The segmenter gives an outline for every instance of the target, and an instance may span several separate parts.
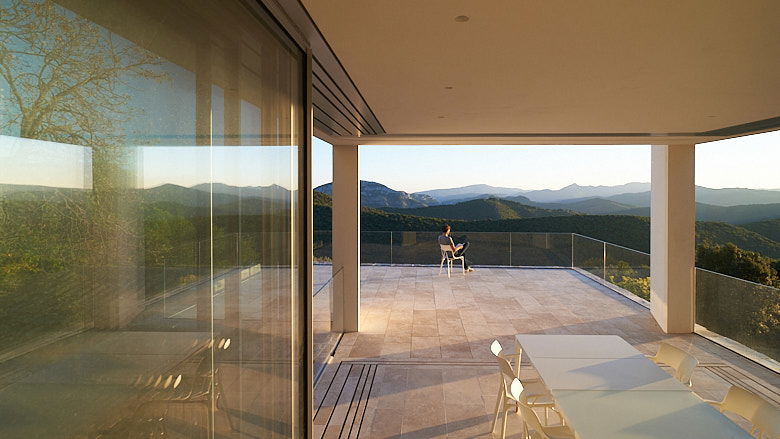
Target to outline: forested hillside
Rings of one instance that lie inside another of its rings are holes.
[[[780,242],[780,218],[769,220],[746,224],[742,226],[747,229],[760,234],[770,239],[775,241]]]
[[[571,215],[577,212],[562,210],[554,210],[535,207],[508,200],[496,198],[485,198],[483,199],[476,199],[455,204],[406,209],[388,208],[382,210],[409,215],[440,218],[468,220],[513,219]]]
[[[438,231],[444,222],[451,224],[456,234],[462,232],[553,232],[576,233],[645,252],[649,252],[650,240],[650,222],[649,217],[621,215],[567,215],[530,218],[515,218],[495,220],[479,220],[469,221],[457,219],[436,218],[408,215],[371,208],[363,208],[361,216],[361,231]],[[772,258],[780,258],[780,243],[748,229],[724,223],[698,221],[696,227],[697,243],[725,244],[732,243],[745,250],[755,251]],[[317,196],[315,208],[315,230],[331,230],[330,196]],[[479,202],[487,200],[473,200]],[[418,209],[404,209],[405,211]]]
[[[780,218],[780,203],[770,204],[759,204],[728,206],[719,206],[696,202],[696,218],[700,221],[711,221],[724,222],[737,225]],[[642,207],[640,208],[627,209],[615,213],[623,215],[629,215],[650,216],[650,207]]]

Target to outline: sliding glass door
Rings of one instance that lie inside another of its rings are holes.
[[[306,430],[306,296],[301,183],[304,155],[304,56],[254,3],[235,0],[212,2],[147,0],[92,2],[73,0],[0,0],[0,438],[148,437],[300,437]]]

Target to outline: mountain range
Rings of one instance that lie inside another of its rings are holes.
[[[499,198],[480,198],[453,204],[415,208],[384,208],[385,211],[417,216],[466,220],[466,221],[481,220],[528,218],[574,215],[579,213],[570,210],[554,209],[548,209],[522,204],[518,202]]]
[[[700,186],[696,186],[695,191],[696,200],[701,203],[726,207],[742,205],[769,204],[780,203],[780,190],[774,190],[735,188],[713,189]],[[620,203],[640,207],[649,207],[651,203],[651,195],[649,191],[629,193],[624,193],[608,196],[603,198]],[[561,203],[569,203],[583,200],[591,197],[585,197],[577,199],[568,199],[560,200]]]
[[[379,195],[380,205],[392,202],[414,207],[386,207],[382,209],[363,207],[362,230],[437,230],[444,219],[464,231],[555,231],[580,233],[646,251],[649,233],[648,207],[635,207],[615,201],[615,195],[608,198],[591,198],[555,203],[541,203],[530,200],[527,193],[506,199],[495,197],[485,197],[453,204],[425,205],[437,201],[391,189],[379,184],[367,184],[363,192],[369,196]],[[240,210],[242,215],[267,215],[289,207],[290,192],[279,186],[247,187],[243,188],[216,183],[189,187],[167,184],[138,191],[146,207],[163,209],[185,216],[233,216]],[[732,242],[742,248],[757,251],[775,258],[780,257],[780,203],[727,206],[697,203],[697,240],[718,243]],[[2,199],[12,201],[34,201],[85,200],[91,190],[0,184]],[[330,229],[331,196],[317,190],[314,195],[316,230]]]
[[[553,232],[576,233],[649,253],[650,229],[650,220],[646,217],[626,215],[579,215],[542,209],[525,211],[531,215],[518,218],[520,209],[509,213],[507,208],[515,207],[510,201],[494,199],[469,200],[454,207],[461,207],[460,218],[446,216],[430,217],[418,215],[432,212],[443,213],[429,208],[397,209],[380,209],[365,207],[361,208],[361,231],[430,231],[435,234],[444,221],[449,222],[457,233],[470,232]],[[773,258],[780,258],[780,242],[771,237],[777,222],[767,221],[739,226],[720,222],[696,221],[696,235],[698,243],[707,242],[718,244],[733,243],[741,248],[758,252]],[[315,195],[314,230],[331,230],[331,198],[324,194]],[[500,212],[499,218],[464,220],[474,214],[467,212],[469,207],[478,211]]]
[[[428,195],[419,193],[411,194],[406,192],[393,190],[384,185],[374,182],[361,180],[360,185],[361,205],[367,207],[381,207],[410,208],[425,207],[439,204],[439,201]],[[328,183],[317,187],[313,190],[332,196],[332,183]]]
[[[488,185],[474,185],[445,189],[436,189],[411,193],[394,190],[377,182],[361,181],[361,201],[364,206],[382,208],[416,208],[457,203],[474,199],[501,198],[527,205],[551,209],[567,209],[590,214],[608,214],[639,207],[649,207],[651,199],[650,192],[650,183],[636,182],[613,186],[584,186],[573,184],[560,189],[526,190],[518,188],[496,187]],[[780,203],[780,190],[771,190],[736,188],[715,189],[696,186],[696,200],[704,204],[727,207],[745,205]],[[329,183],[318,187],[314,190],[331,195],[333,191]]]
[[[425,195],[430,197],[442,204],[447,204],[474,199],[493,197],[506,198],[519,195],[529,191],[514,188],[496,187],[484,184],[479,184],[455,188],[430,190],[426,191],[416,192],[413,194]]]

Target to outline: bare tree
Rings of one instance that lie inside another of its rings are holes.
[[[162,79],[165,75],[154,67],[162,63],[159,57],[133,44],[116,37],[110,32],[96,24],[56,5],[51,0],[9,0],[0,10],[0,75],[7,85],[8,92],[0,96],[12,109],[10,118],[0,125],[0,129],[18,126],[18,136],[88,146],[105,146],[118,144],[123,137],[121,123],[126,121],[134,111],[130,106],[132,81],[139,79]]]
[[[161,57],[113,34],[108,30],[48,0],[0,0],[0,132],[20,137],[91,147],[93,188],[85,197],[63,190],[33,201],[0,203],[0,256],[0,274],[12,267],[26,280],[18,285],[20,294],[6,294],[6,297],[34,297],[27,294],[41,273],[65,269],[93,279],[77,285],[94,285],[96,302],[102,298],[108,308],[118,290],[138,288],[133,266],[144,265],[139,257],[142,228],[140,195],[128,178],[136,171],[128,163],[128,149],[124,143],[127,122],[143,113],[132,106],[132,95],[147,81],[165,79]],[[76,285],[62,293],[70,298],[63,303],[74,302],[81,293]],[[56,293],[41,296],[42,301],[54,300]],[[39,304],[36,309],[47,310],[47,302]],[[35,287],[44,290],[54,285]]]

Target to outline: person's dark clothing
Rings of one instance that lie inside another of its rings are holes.
[[[454,256],[457,257],[464,256],[470,244],[468,241],[467,237],[463,236],[458,238],[459,242],[463,244],[462,248],[461,248],[454,253]],[[448,236],[441,234],[438,238],[438,243],[441,245],[449,245],[456,246],[452,238]],[[470,265],[470,261],[464,258],[464,268],[469,269]]]

